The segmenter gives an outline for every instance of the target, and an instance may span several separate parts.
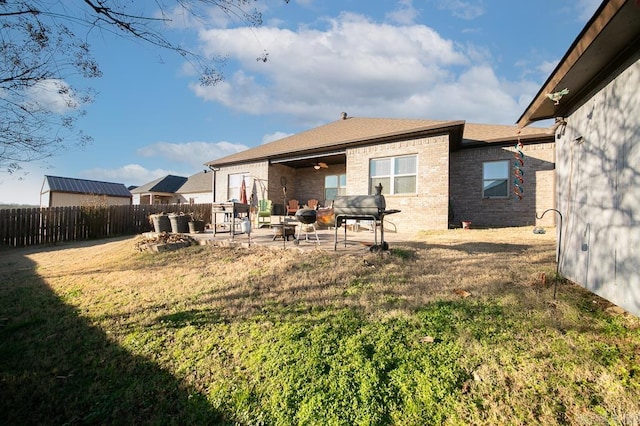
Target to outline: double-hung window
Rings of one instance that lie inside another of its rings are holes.
[[[509,167],[510,163],[507,159],[503,161],[499,161],[483,162],[483,197],[488,198],[494,198],[507,197],[509,188],[508,189]]]
[[[382,194],[416,194],[417,162],[417,155],[408,155],[406,156],[393,157],[374,159],[370,159],[370,183],[369,194],[375,194],[375,187],[381,184],[383,188]]]
[[[333,200],[338,196],[346,195],[346,174],[341,174],[339,175],[327,175],[325,178],[325,202]]]

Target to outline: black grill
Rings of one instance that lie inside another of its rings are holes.
[[[337,197],[333,202],[333,207],[335,218],[335,239],[334,250],[337,250],[338,240],[338,228],[347,220],[371,220],[374,226],[374,244],[371,248],[371,251],[388,250],[388,245],[384,240],[384,216],[400,212],[400,210],[387,210],[384,196],[380,193],[375,195],[367,195],[345,196]],[[345,225],[344,238],[344,243],[346,248],[347,236],[347,230]],[[380,228],[380,244],[378,244],[377,237],[377,229]],[[383,189],[380,187],[379,192]]]

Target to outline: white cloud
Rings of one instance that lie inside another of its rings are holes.
[[[470,122],[512,124],[517,118],[520,108],[517,102],[509,94],[505,83],[500,81],[491,68],[487,66],[476,66],[468,69],[455,80],[448,83],[436,85],[428,92],[416,94],[411,100],[415,105],[434,112],[428,118],[441,119],[461,119]],[[496,114],[496,111],[511,111],[509,115],[503,114]]]
[[[192,142],[180,143],[158,142],[152,144],[138,149],[135,154],[145,157],[156,157],[191,166],[197,169],[201,167],[206,162],[248,149],[248,146],[222,141],[224,142]]]
[[[32,110],[44,110],[59,114],[63,114],[69,112],[79,106],[79,102],[76,98],[76,94],[67,83],[62,80],[56,79],[43,80],[28,88],[25,92],[28,104],[30,104]]]
[[[273,133],[264,135],[262,139],[262,144],[264,144],[278,140],[292,135],[292,133],[287,133],[278,131]]]
[[[431,117],[441,109],[439,105],[429,109],[428,104],[416,104],[415,100],[425,96],[441,87],[447,87],[479,62],[487,60],[488,53],[477,47],[459,45],[442,37],[432,29],[424,25],[395,26],[373,22],[362,15],[346,13],[328,21],[325,29],[302,28],[296,31],[265,27],[250,31],[244,28],[202,31],[200,35],[206,55],[220,55],[228,53],[230,60],[240,64],[241,70],[227,76],[227,80],[213,87],[204,87],[194,83],[191,88],[199,97],[245,113],[256,114],[278,113],[296,116],[307,122],[339,118],[339,112],[345,110],[355,116],[389,116],[391,111],[406,117]],[[256,51],[246,47],[254,45],[256,35],[270,53],[267,63],[256,62]],[[500,111],[495,109],[494,114],[499,117]]]
[[[471,20],[477,18],[485,13],[485,7],[483,1],[471,0],[438,0],[438,7],[441,9],[447,10],[455,17],[466,20]]]
[[[386,19],[396,23],[406,25],[413,24],[418,15],[419,15],[419,11],[413,7],[412,0],[400,0],[396,9],[386,14]]]
[[[160,168],[152,169],[148,169],[138,164],[129,164],[118,168],[94,168],[81,171],[79,174],[82,178],[103,181],[121,183],[127,185],[141,185],[163,176],[170,174],[177,175],[184,175],[183,173],[171,170]]]
[[[537,66],[537,70],[541,72],[544,75],[550,75],[558,64],[560,60],[557,60],[553,61],[544,61],[540,64]]]

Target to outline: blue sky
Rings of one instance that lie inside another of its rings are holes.
[[[176,15],[168,36],[197,52],[228,57],[222,69],[226,81],[212,87],[199,86],[198,79],[178,55],[107,34],[92,33],[89,41],[103,72],[102,78],[80,82],[97,90],[98,95],[78,124],[95,139],[90,146],[65,151],[43,163],[28,164],[20,176],[0,175],[0,203],[39,204],[40,188],[45,174],[139,185],[167,174],[188,176],[204,169],[203,163],[223,156],[339,119],[342,110],[351,116],[451,120],[496,124],[514,124],[601,2],[596,0],[402,0],[398,1],[330,0],[292,0],[288,5],[280,0],[259,1],[257,5],[263,13],[263,26],[251,30],[214,10],[209,22],[190,22]],[[268,62],[255,60],[266,50]]]

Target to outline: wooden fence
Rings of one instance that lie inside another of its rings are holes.
[[[211,204],[177,204],[175,205],[146,205],[96,206],[84,206],[41,208],[0,209],[0,245],[12,247],[23,247],[44,244],[102,238],[126,235],[133,235],[152,230],[153,226],[149,219],[149,215],[162,212],[183,212],[203,219],[208,223],[211,219]]]

